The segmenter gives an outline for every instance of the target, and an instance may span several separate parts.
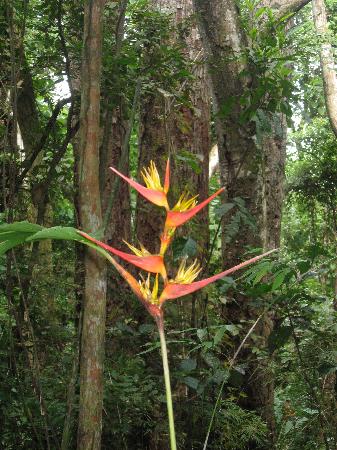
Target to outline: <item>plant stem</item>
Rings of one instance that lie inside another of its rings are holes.
[[[167,409],[168,413],[169,422],[170,442],[171,450],[177,450],[175,431],[174,418],[171,389],[169,368],[165,335],[164,330],[164,325],[163,314],[156,318],[156,321],[159,333],[161,346],[161,351],[163,366],[166,394]]]

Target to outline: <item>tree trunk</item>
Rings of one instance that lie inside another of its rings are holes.
[[[99,138],[101,53],[102,39],[102,17],[104,5],[104,0],[87,0],[85,4],[84,21],[84,40],[81,83],[82,87],[80,122],[79,206],[80,223],[82,228],[88,232],[97,231],[102,225],[100,192],[99,185]],[[99,450],[101,444],[103,381],[104,340],[105,332],[106,274],[105,263],[99,255],[90,249],[86,249],[84,262],[85,278],[82,333],[81,340],[80,383],[79,421],[78,432],[78,450]]]
[[[324,0],[312,0],[312,7],[314,24],[318,35],[322,41],[321,44],[320,56],[326,106],[328,115],[333,132],[337,137],[337,78],[335,68],[334,56],[332,46],[330,42],[330,38],[326,10]]]
[[[179,195],[185,190],[194,195],[198,193],[200,201],[208,197],[208,173],[210,144],[210,89],[205,64],[201,62],[204,58],[200,40],[195,23],[188,22],[193,12],[192,1],[188,0],[183,1],[152,1],[153,8],[172,14],[175,18],[176,35],[171,37],[173,43],[183,39],[182,47],[186,49],[184,53],[186,60],[195,63],[194,79],[182,83],[179,89],[181,94],[185,91],[191,104],[187,106],[176,105],[174,98],[156,94],[144,96],[141,111],[139,147],[139,169],[147,165],[152,158],[159,167],[160,173],[164,173],[165,161],[169,154],[171,158],[172,177],[169,197],[173,205]],[[158,250],[153,241],[153,236],[158,235],[160,224],[158,220],[158,208],[154,208],[138,197],[136,224],[137,235],[141,242],[146,243],[152,251]],[[201,258],[207,251],[209,239],[208,218],[208,210],[206,207],[194,221],[194,226],[189,228],[187,233],[185,228],[177,232],[193,237],[199,243],[198,254]],[[183,38],[179,36],[179,26],[188,24],[188,29]],[[193,160],[197,167],[192,169]],[[187,163],[191,158],[192,164]]]
[[[165,126],[166,117],[162,107],[162,100],[158,94],[149,94],[142,97],[141,102],[139,137],[138,178],[141,181],[141,171],[143,167],[148,167],[151,160],[155,161],[158,171],[160,175],[164,174],[165,168],[165,162],[169,154],[169,148],[166,137]],[[159,238],[159,232],[163,226],[164,216],[161,210],[156,206],[151,204],[140,196],[137,196],[136,215],[135,229],[137,238],[150,252],[155,253],[159,252],[160,243]]]
[[[127,251],[129,251],[123,240],[130,242],[131,234],[131,216],[130,193],[128,184],[118,179],[114,176],[109,168],[111,166],[118,168],[122,159],[125,159],[122,170],[123,173],[129,173],[129,147],[127,144],[127,155],[122,158],[125,136],[125,131],[128,125],[126,120],[123,120],[122,113],[120,108],[114,108],[114,111],[107,111],[105,118],[105,124],[101,152],[101,171],[105,175],[101,174],[102,188],[103,213],[106,214],[112,195],[113,201],[110,219],[106,224],[104,232],[107,243],[112,246]],[[114,318],[119,315],[119,307],[125,308],[125,299],[129,297],[129,287],[115,275],[115,270],[110,264],[107,269],[107,312],[109,318],[111,313]],[[117,190],[115,186],[116,181],[118,183]]]
[[[218,147],[221,182],[226,187],[225,202],[231,202],[238,197],[244,200],[246,207],[255,220],[256,228],[249,227],[242,231],[229,241],[227,231],[235,211],[231,214],[226,215],[222,225],[222,248],[224,265],[229,266],[236,264],[247,247],[272,248],[279,244],[281,212],[283,196],[284,162],[285,155],[284,134],[277,135],[277,129],[283,130],[280,116],[269,117],[273,132],[256,140],[257,131],[254,123],[242,120],[243,109],[240,100],[246,89],[253,85],[256,80],[241,76],[242,69],[248,71],[243,56],[243,50],[247,45],[247,40],[241,27],[237,3],[231,0],[220,0],[210,3],[199,0],[194,0],[212,85]],[[248,367],[245,385],[248,396],[247,406],[258,411],[267,423],[270,431],[270,441],[267,448],[272,448],[275,428],[273,412],[273,379],[266,360],[257,366],[255,356],[247,352],[243,355]],[[255,321],[261,312],[249,305],[249,298],[236,296],[236,301],[229,305],[228,310],[229,319],[233,321],[247,320]],[[265,348],[267,340],[272,328],[272,321],[270,317],[266,317],[260,321],[255,333],[259,336],[260,347]],[[288,2],[289,11],[294,11],[298,2]]]
[[[144,95],[141,104],[138,177],[140,168],[148,165],[151,160],[155,161],[159,172],[163,178],[167,156],[170,156],[171,170],[171,179],[169,197],[170,206],[174,205],[184,190],[193,195],[199,195],[198,200],[202,201],[208,197],[209,177],[209,153],[211,148],[210,131],[210,88],[200,39],[193,14],[192,0],[179,1],[175,0],[156,0],[152,2],[153,8],[170,14],[175,28],[167,45],[180,45],[187,64],[193,64],[193,79],[184,79],[174,91],[174,96],[168,96],[159,92]],[[161,211],[138,196],[137,203],[136,230],[138,239],[151,251],[159,251],[159,242],[158,235],[164,218]],[[202,261],[206,259],[209,245],[209,219],[208,208],[204,208],[192,222],[176,230],[176,237],[193,238],[197,245],[195,257]],[[180,308],[181,327],[196,326],[197,314],[197,295],[193,295],[192,301]],[[151,436],[150,448],[167,449],[167,444],[155,431]],[[182,418],[189,430],[187,440],[192,440],[194,435],[192,418]],[[188,396],[188,388],[176,392],[176,397],[181,396],[185,402]],[[185,96],[185,102],[177,101],[176,94]],[[159,409],[156,413],[159,419],[162,413]],[[177,268],[173,268],[173,276]]]

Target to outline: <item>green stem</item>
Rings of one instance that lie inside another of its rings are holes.
[[[168,412],[169,424],[170,440],[171,450],[177,450],[175,431],[174,418],[171,389],[169,368],[166,342],[164,330],[164,325],[163,314],[156,318],[160,339],[161,347],[161,351],[163,366],[165,383],[166,393],[167,408]]]

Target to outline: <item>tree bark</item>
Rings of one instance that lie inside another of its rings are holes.
[[[337,78],[335,68],[334,69],[335,64],[333,51],[330,39],[326,10],[324,0],[313,0],[312,3],[313,18],[317,34],[322,39],[320,53],[321,68],[323,80],[325,99],[326,107],[329,119],[333,132],[337,137]]]
[[[229,266],[237,264],[246,247],[272,248],[279,244],[280,232],[281,209],[283,196],[284,162],[285,154],[283,133],[277,134],[276,129],[281,129],[280,116],[276,115],[269,118],[274,132],[256,139],[257,131],[254,122],[241,120],[243,109],[240,100],[246,89],[255,83],[253,76],[242,78],[241,71],[245,70],[250,73],[243,57],[247,41],[241,26],[237,4],[232,0],[218,0],[211,3],[194,0],[195,9],[197,14],[212,86],[219,159],[221,183],[226,187],[225,202],[232,202],[237,196],[245,201],[245,206],[256,221],[256,229],[250,227],[240,231],[231,241],[228,240],[227,229],[235,212],[226,215],[222,224],[222,252],[224,265]],[[275,427],[273,411],[273,378],[268,366],[268,360],[258,363],[254,355],[247,351],[242,354],[248,367],[244,387],[247,393],[247,400],[244,405],[259,412],[268,425],[270,437],[267,449],[272,448],[274,439]],[[228,305],[227,314],[231,321],[255,321],[262,311],[250,306],[249,301],[246,297],[236,295],[235,301]],[[260,348],[265,348],[267,340],[272,328],[272,321],[270,317],[264,317],[255,332],[258,336]]]
[[[23,56],[22,66],[19,78],[22,83],[18,91],[18,120],[20,131],[23,141],[24,150],[26,157],[30,155],[37,144],[41,135],[41,130],[39,117],[36,102],[31,73],[25,58]]]
[[[122,156],[127,125],[127,121],[123,120],[120,108],[114,108],[114,111],[107,111],[105,118],[105,123],[101,154],[103,157],[101,161],[101,172],[105,172],[100,178],[103,183],[102,192],[102,200],[104,215],[109,207],[110,198],[113,194],[113,204],[109,221],[106,224],[104,232],[107,243],[112,246],[129,252],[129,250],[122,240],[130,242],[131,236],[131,216],[130,193],[128,184],[117,179],[109,169],[110,165],[119,169]],[[107,313],[109,319],[111,311],[114,318],[117,314],[120,307],[125,309],[125,299],[129,297],[129,288],[126,283],[117,278],[113,267],[110,264],[107,268]],[[127,174],[129,171],[129,145],[127,145],[127,154],[123,165],[122,172]],[[116,180],[118,183],[117,189],[115,189]]]
[[[153,8],[171,14],[175,20],[176,34],[170,38],[173,44],[183,38],[182,45],[185,49],[184,56],[187,61],[194,62],[193,80],[185,80],[180,87],[181,93],[186,92],[190,105],[176,106],[174,98],[158,94],[143,96],[141,115],[139,168],[146,166],[152,158],[160,167],[160,173],[164,172],[166,158],[170,155],[171,159],[172,177],[169,197],[172,204],[177,200],[179,195],[185,190],[194,195],[199,194],[199,201],[208,197],[208,175],[210,143],[210,88],[206,68],[203,62],[203,50],[195,21],[188,22],[193,14],[192,0],[178,1],[152,1]],[[153,236],[158,234],[160,223],[158,219],[158,209],[154,208],[138,197],[136,227],[138,238],[154,251],[158,249],[153,242]],[[189,229],[188,234],[198,242],[198,256],[202,258],[207,252],[209,240],[208,217],[208,208],[204,208]],[[199,170],[195,170],[184,160],[180,163],[179,158],[185,155],[195,160]],[[183,37],[179,37],[179,27],[188,23],[188,30]],[[177,231],[186,233],[186,228]]]
[[[308,4],[312,0],[264,0],[263,2],[264,6],[270,7],[274,12],[274,16],[276,20],[278,20],[285,16],[294,14]]]
[[[89,232],[97,231],[102,225],[100,188],[99,187],[99,148],[100,86],[102,33],[102,19],[104,4],[104,0],[87,0],[85,4],[84,21],[84,40],[81,83],[82,87],[80,122],[80,152],[79,175],[79,211],[81,227]],[[106,286],[106,270],[105,263],[99,255],[90,249],[86,249],[84,262],[85,276],[82,335],[81,340],[80,383],[80,392],[78,438],[78,450],[99,450],[101,443],[103,386],[103,372],[105,320]]]

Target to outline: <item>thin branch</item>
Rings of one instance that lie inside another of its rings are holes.
[[[60,100],[55,107],[47,124],[45,128],[41,138],[39,142],[33,151],[29,156],[23,163],[23,170],[18,178],[18,186],[20,186],[39,154],[43,149],[46,143],[50,133],[52,130],[57,120],[59,114],[63,107],[73,99],[70,97],[65,99]]]
[[[124,31],[125,16],[128,3],[128,0],[122,0],[120,4],[119,10],[119,14],[116,27],[115,34],[115,55],[114,53],[115,59],[120,54],[122,43],[123,43]]]
[[[37,223],[42,224],[43,222],[47,200],[48,189],[52,181],[55,174],[56,168],[60,162],[64,155],[66,151],[69,144],[79,130],[80,122],[77,122],[74,127],[70,127],[72,116],[72,112],[69,111],[68,118],[68,129],[65,137],[60,147],[57,152],[55,152],[52,160],[49,167],[49,170],[43,183],[44,186],[44,190],[42,204],[42,208],[39,204],[39,210],[37,219]]]
[[[275,18],[277,21],[288,15],[292,15],[291,16],[295,14],[299,11],[305,6],[310,3],[311,0],[276,0],[272,0],[268,6],[276,11],[275,16]]]

